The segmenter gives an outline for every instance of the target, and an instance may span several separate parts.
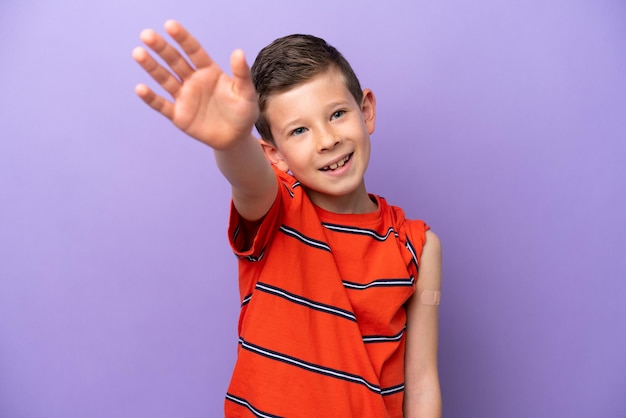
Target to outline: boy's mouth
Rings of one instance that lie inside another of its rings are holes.
[[[354,153],[351,153],[339,161],[324,167],[319,170],[324,171],[333,171],[341,167],[347,163],[351,158],[353,154]]]

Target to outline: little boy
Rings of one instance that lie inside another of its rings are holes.
[[[141,40],[165,61],[169,70],[156,62],[143,48],[134,49],[133,58],[175,99],[171,103],[141,84],[135,88],[139,97],[189,135],[213,148],[219,169],[233,188],[229,235],[230,243],[239,260],[239,281],[241,300],[238,357],[225,400],[226,417],[440,417],[441,401],[437,368],[437,320],[441,273],[440,242],[422,221],[406,221],[402,210],[367,192],[363,178],[370,157],[370,135],[374,132],[376,103],[372,90],[363,89],[344,56],[321,39],[306,35],[293,35],[278,39],[262,50],[250,70],[241,51],[236,49],[231,56],[232,78],[224,73],[186,30],[175,21],[167,21],[165,29],[187,55],[186,59],[153,30],[142,31]],[[251,134],[254,124],[263,139],[259,141]]]

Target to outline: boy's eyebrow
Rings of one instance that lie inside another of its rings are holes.
[[[346,99],[342,99],[330,103],[327,107],[330,109],[330,108],[343,107],[350,105],[350,101]]]
[[[279,127],[280,132],[283,133],[287,133],[296,127],[300,126],[305,124],[303,118],[299,117],[297,117],[284,123]]]

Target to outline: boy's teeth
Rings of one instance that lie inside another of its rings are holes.
[[[330,170],[332,171],[337,169],[338,168],[343,166],[348,160],[350,156],[346,156],[344,159],[336,163],[329,165],[323,169],[327,171]]]

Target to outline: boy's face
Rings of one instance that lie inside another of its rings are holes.
[[[374,131],[375,117],[375,98],[370,90],[365,89],[362,102],[358,103],[346,87],[343,77],[337,70],[332,68],[318,76],[285,92],[272,95],[268,99],[265,113],[276,145],[263,144],[268,159],[283,171],[291,171],[304,187],[313,203],[324,209],[339,213],[372,211],[372,204],[364,185],[364,176],[370,157],[370,134]]]

